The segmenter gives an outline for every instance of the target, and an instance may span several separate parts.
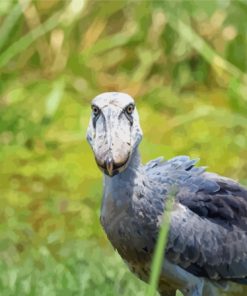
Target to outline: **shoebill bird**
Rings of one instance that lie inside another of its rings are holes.
[[[150,264],[166,204],[168,194],[170,186],[175,184],[177,188],[176,198],[171,213],[171,222],[158,288],[161,295],[174,296],[179,289],[185,296],[246,295],[243,289],[247,282],[247,189],[235,181],[212,173],[207,173],[203,167],[195,167],[197,160],[192,160],[187,156],[179,156],[166,161],[160,158],[151,161],[145,165],[141,164],[138,146],[142,138],[142,132],[139,121],[138,114],[133,98],[124,93],[110,92],[101,94],[94,98],[92,102],[92,112],[87,134],[87,139],[93,151],[97,165],[104,174],[104,191],[101,212],[101,223],[112,245],[127,264],[131,271],[144,281],[148,282],[150,271]]]

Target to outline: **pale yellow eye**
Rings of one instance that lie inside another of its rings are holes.
[[[129,104],[126,108],[126,111],[129,115],[133,113],[134,109],[134,105],[133,104]]]

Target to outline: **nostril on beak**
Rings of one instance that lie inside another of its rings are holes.
[[[109,174],[111,176],[113,175],[113,171],[114,163],[112,157],[107,157],[106,162],[106,167]]]

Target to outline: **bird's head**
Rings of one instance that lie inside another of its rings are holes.
[[[110,176],[113,176],[125,170],[128,165],[129,161],[134,150],[136,149],[142,138],[142,131],[139,123],[139,119],[133,98],[125,93],[111,92],[107,92],[99,95],[93,99],[91,107],[92,108],[92,112],[87,133],[87,139],[94,153],[95,159],[98,166],[104,173]]]

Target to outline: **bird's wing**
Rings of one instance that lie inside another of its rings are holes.
[[[237,280],[241,282],[247,281],[247,190],[236,182],[230,179],[218,176],[217,174],[206,173],[204,168],[194,167],[196,160],[191,160],[185,156],[180,156],[165,162],[160,159],[158,159],[147,164],[146,171],[149,176],[162,184],[170,185],[175,183],[178,187],[178,191],[170,228],[170,233],[166,251],[167,256],[170,260],[196,275],[209,277],[215,279],[228,279]]]

